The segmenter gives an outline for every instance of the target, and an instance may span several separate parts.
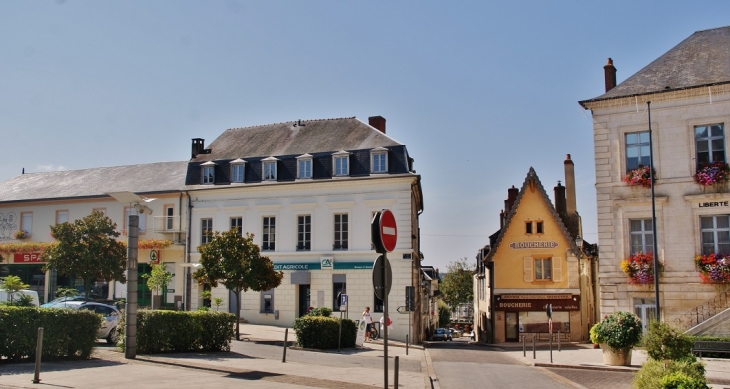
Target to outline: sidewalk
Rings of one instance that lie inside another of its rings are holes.
[[[649,357],[644,350],[632,350],[632,367],[610,366],[603,364],[602,349],[595,349],[589,344],[562,344],[561,351],[558,351],[558,345],[553,343],[552,364],[550,358],[549,343],[540,343],[536,345],[535,360],[533,356],[532,345],[529,341],[525,346],[524,357],[521,343],[505,343],[492,346],[481,344],[483,346],[502,350],[512,357],[526,364],[539,367],[585,369],[611,371],[623,371],[634,372],[639,370],[641,366]],[[700,360],[706,364],[706,376],[711,387],[721,388],[730,387],[730,360],[724,359],[704,358]]]
[[[365,343],[364,348],[323,351],[306,350],[287,348],[287,363],[282,363],[285,328],[244,324],[240,328],[241,338],[248,341],[232,341],[230,353],[199,353],[139,355],[133,360],[124,359],[124,354],[113,348],[99,347],[95,350],[92,360],[59,362],[46,362],[41,365],[41,384],[59,387],[88,388],[108,387],[113,388],[132,387],[143,388],[216,387],[224,388],[245,385],[251,388],[338,388],[345,387],[357,389],[383,386],[384,376],[383,343]],[[398,356],[402,367],[409,363],[410,371],[401,369],[399,373],[399,386],[409,388],[431,388],[424,349],[411,347],[407,356],[405,347],[397,347],[395,342],[389,342],[389,384],[393,386],[394,374],[394,357]],[[38,388],[39,384],[33,384],[34,367],[32,363],[0,365],[0,388]],[[290,328],[286,343],[291,344],[295,340],[294,333]]]

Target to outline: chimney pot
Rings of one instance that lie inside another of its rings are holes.
[[[375,128],[380,131],[384,134],[386,133],[386,119],[381,116],[372,116],[370,117],[369,118],[369,125]]]
[[[197,155],[203,153],[204,147],[204,139],[200,138],[194,138],[192,139],[192,143],[191,158],[193,158],[194,159]]]
[[[608,92],[616,86],[616,74],[617,70],[613,64],[612,58],[608,58],[607,63],[604,67],[605,83],[605,91]]]

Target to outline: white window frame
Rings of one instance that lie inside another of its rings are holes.
[[[206,234],[207,231],[212,233],[213,229],[213,218],[200,218],[200,245],[210,242],[211,237]]]
[[[277,165],[278,159],[273,157],[269,157],[262,160],[262,181],[277,181]]]
[[[629,224],[630,238],[629,245],[630,255],[637,254],[638,252],[647,253],[653,253],[653,233],[654,235],[653,224],[651,229],[647,229],[647,224],[652,224],[652,218],[641,218],[639,219],[629,219]],[[637,250],[633,242],[635,237],[641,241]],[[651,251],[647,249],[651,247]]]
[[[263,216],[262,221],[262,240],[261,251],[275,251],[276,247],[276,216],[271,215],[267,216]]]
[[[33,217],[33,213],[31,212],[21,212],[21,216],[20,219],[21,223],[20,226],[20,230],[24,231],[28,236],[32,233]]]
[[[720,236],[730,236],[730,215],[724,214],[726,215],[705,215],[700,217],[700,222],[701,250],[703,255],[715,253],[725,253],[730,252],[730,239],[726,242],[720,243],[719,240]],[[703,219],[712,220],[712,226],[707,227],[703,227]],[[718,227],[718,221],[721,217],[724,219],[726,227]],[[712,235],[712,242],[707,242],[708,233]],[[708,249],[710,245],[712,246],[711,250]]]
[[[305,215],[297,215],[297,244],[296,251],[311,251],[311,236],[312,232],[311,223],[311,217],[310,213]]]
[[[164,231],[174,231],[175,225],[175,210],[174,205],[166,204],[164,207],[165,216],[164,214]]]
[[[229,226],[231,230],[235,228],[237,231],[239,236],[243,236],[243,217],[239,216],[229,217]]]
[[[337,213],[333,215],[334,230],[333,239],[333,250],[349,250],[349,217],[348,213]]]
[[[305,154],[296,158],[297,160],[297,179],[312,179],[313,175],[313,156],[309,154]]]
[[[201,183],[205,185],[211,185],[215,183],[215,163],[210,161],[205,163],[201,164]]]
[[[695,151],[695,157],[697,168],[704,162],[712,163],[715,162],[727,162],[727,153],[726,136],[724,123],[720,122],[701,125],[693,125],[693,135]],[[723,157],[722,161],[714,159],[713,153],[714,149],[712,148],[713,140],[721,140]],[[698,146],[698,142],[700,141],[707,142],[708,150],[708,161],[700,161]],[[704,127],[708,127],[708,136],[698,139],[697,134],[697,129]],[[712,126],[719,126],[722,132],[722,136],[712,135],[711,130]]]
[[[64,223],[69,221],[69,211],[67,210],[57,210],[56,213],[56,225]]]
[[[343,150],[336,153],[332,154],[332,173],[333,177],[344,177],[349,176],[349,159],[350,153]],[[344,169],[340,166],[344,163]]]
[[[371,173],[376,174],[388,173],[388,149],[381,147],[371,150],[371,168],[370,166]],[[382,157],[382,167],[381,164],[375,161]]]
[[[537,281],[553,281],[553,257],[537,257],[533,258],[534,280]],[[546,277],[546,269],[549,274]],[[539,269],[539,274],[538,271],[538,264],[540,264]],[[546,267],[546,260],[548,264]]]
[[[649,140],[649,131],[633,131],[624,133],[624,151],[626,171],[636,169],[640,166],[650,166],[651,150]],[[629,164],[629,150],[637,149],[636,150],[638,161],[635,166]],[[637,136],[636,142],[629,143],[629,136]],[[643,142],[641,137],[646,134],[646,138]],[[645,156],[643,151],[649,152]],[[641,161],[646,159],[645,164]]]
[[[246,162],[240,158],[230,162],[231,168],[231,182],[238,183],[243,183],[245,180],[245,166]]]

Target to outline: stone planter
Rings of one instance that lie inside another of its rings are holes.
[[[615,349],[611,347],[604,343],[601,343],[600,346],[602,350],[604,364],[611,366],[631,366],[631,362],[632,348],[622,349]]]

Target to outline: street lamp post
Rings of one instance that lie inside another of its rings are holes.
[[[137,277],[138,273],[137,269],[138,257],[138,237],[139,215],[129,215],[128,246],[127,275],[127,296],[125,310],[125,359],[134,359],[136,356],[136,337],[137,315]]]
[[[658,265],[657,225],[656,223],[655,200],[655,187],[653,161],[653,146],[652,139],[651,118],[650,101],[647,102],[649,136],[650,156],[650,174],[651,194],[652,216],[653,244],[654,251],[653,256],[654,280],[656,308],[656,320],[661,321],[660,299]]]

